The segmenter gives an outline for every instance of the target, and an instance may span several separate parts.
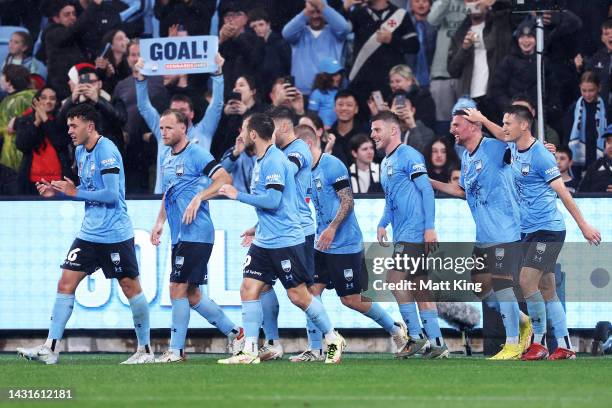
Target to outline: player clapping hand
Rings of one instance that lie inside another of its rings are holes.
[[[49,184],[55,191],[63,193],[67,196],[74,197],[77,195],[77,190],[75,185],[73,181],[68,177],[64,177],[64,180],[60,181],[53,181]]]

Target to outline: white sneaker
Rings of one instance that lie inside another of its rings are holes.
[[[218,364],[230,365],[247,364],[260,364],[260,359],[256,353],[253,353],[243,350],[236,355],[228,358],[218,360]]]
[[[59,352],[54,352],[47,346],[45,344],[31,348],[17,348],[17,352],[19,356],[23,357],[29,360],[38,361],[42,363],[50,365],[58,363],[59,356]]]
[[[325,360],[325,364],[339,364],[341,361],[343,352],[347,345],[345,339],[337,332],[335,332],[336,336],[335,340],[329,343]]]
[[[138,364],[155,363],[155,358],[154,353],[151,351],[147,354],[145,347],[139,347],[135,353],[126,360],[119,364],[128,365]]]
[[[229,353],[235,356],[236,355],[241,351],[243,350],[246,338],[244,335],[244,332],[242,327],[240,327],[239,334],[234,338],[230,340],[229,341],[228,346]]]
[[[297,355],[289,357],[289,361],[296,363],[303,362],[318,362],[325,361],[325,355],[321,352],[315,351],[308,349]]]
[[[166,350],[160,357],[155,359],[154,363],[167,363],[182,362],[186,361],[186,359],[174,350]]]
[[[283,348],[281,344],[277,342],[278,343],[271,344],[265,343],[259,350],[258,354],[261,361],[266,361],[282,359],[284,353]]]
[[[410,339],[407,332],[407,326],[403,321],[399,321],[394,324],[400,328],[396,333],[397,334],[392,335],[392,338],[396,347],[396,352],[402,351]]]

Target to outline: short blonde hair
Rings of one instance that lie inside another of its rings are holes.
[[[410,79],[418,86],[420,86],[418,79],[417,79],[412,70],[408,65],[403,64],[399,64],[392,67],[389,72],[389,77],[390,77],[395,74],[396,74],[406,79]]]

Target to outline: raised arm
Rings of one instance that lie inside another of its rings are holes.
[[[464,110],[468,115],[464,117],[471,122],[478,122],[482,123],[485,128],[497,139],[501,141],[506,142],[504,133],[502,127],[491,121],[487,118],[478,110],[473,108],[469,108]]]

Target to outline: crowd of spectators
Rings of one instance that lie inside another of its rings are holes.
[[[370,118],[382,110],[393,110],[401,120],[402,141],[422,153],[431,179],[459,183],[461,150],[448,130],[454,108],[476,107],[488,118],[500,124],[503,110],[510,104],[524,105],[537,117],[536,14],[512,12],[511,0],[43,0],[3,0],[0,25],[21,27],[10,34],[1,66],[0,117],[0,195],[36,195],[36,181],[76,178],[73,147],[66,131],[66,111],[76,104],[91,103],[101,114],[99,132],[114,142],[123,156],[128,194],[159,193],[159,160],[165,149],[159,133],[159,113],[168,108],[179,109],[189,118],[188,139],[207,148],[232,175],[237,189],[248,192],[255,158],[238,136],[245,115],[279,106],[291,107],[301,123],[312,127],[321,139],[324,152],[337,156],[348,168],[355,193],[380,193],[380,152],[376,151],[369,134]],[[612,192],[612,0],[591,0],[587,2],[569,1],[562,12],[544,12],[544,118],[536,118],[536,122],[544,120],[544,140],[556,146],[556,157],[564,181],[572,192]],[[214,34],[219,37],[218,73],[144,77],[141,73],[140,38]]]

